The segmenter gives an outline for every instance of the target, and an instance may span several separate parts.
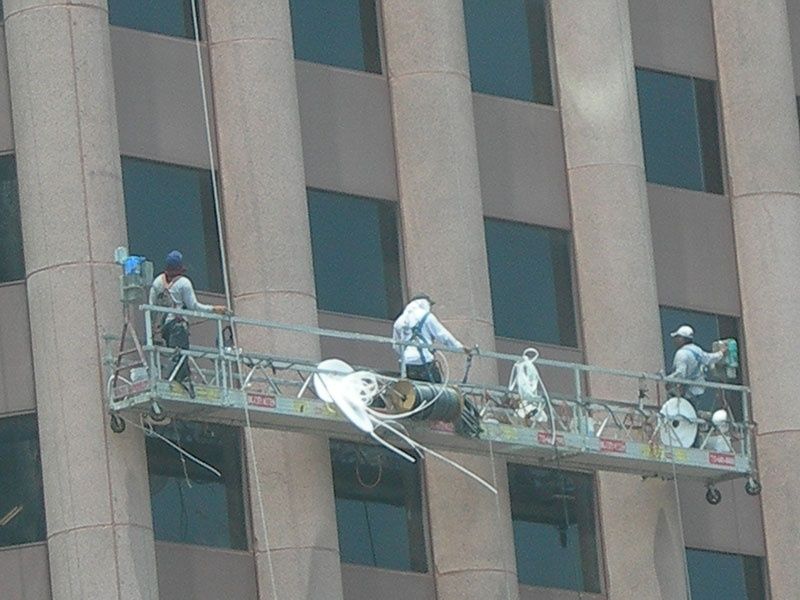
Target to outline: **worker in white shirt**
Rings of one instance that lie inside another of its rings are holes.
[[[668,376],[691,381],[704,382],[706,369],[724,358],[725,350],[711,353],[705,351],[694,343],[694,329],[688,325],[683,325],[670,334],[677,349],[674,356],[672,372]],[[678,390],[684,398],[695,401],[704,393],[705,389],[702,385],[679,385]]]
[[[408,378],[435,383],[442,383],[442,375],[430,349],[403,344],[408,342],[424,345],[438,344],[456,350],[462,350],[468,354],[472,351],[459,342],[441,323],[430,310],[434,303],[427,294],[420,294],[412,298],[399,317],[395,320],[393,330],[394,349],[405,364]]]
[[[227,310],[225,306],[203,304],[198,301],[191,281],[187,276],[181,252],[173,250],[166,257],[164,272],[156,277],[150,290],[149,303],[153,305],[197,311],[225,314]],[[189,349],[189,334],[188,323],[183,317],[173,314],[166,314],[161,325],[160,332],[165,344],[171,348]],[[180,365],[173,379],[185,387],[190,396],[194,397],[194,390],[190,378],[189,365],[187,359],[181,360],[181,355],[177,354],[173,356],[173,367],[170,374]]]

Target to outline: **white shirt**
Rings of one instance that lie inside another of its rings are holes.
[[[427,349],[421,349],[414,346],[403,346],[397,342],[414,342],[429,345],[436,343],[455,350],[463,349],[463,345],[451,334],[431,312],[430,303],[424,299],[417,299],[408,304],[401,315],[395,320],[393,330],[394,350],[404,361],[406,365],[419,365],[428,363],[434,360],[433,354]],[[413,329],[424,318],[425,320],[419,332],[419,336],[415,340]]]
[[[714,364],[723,358],[723,352],[708,353],[694,343],[690,343],[683,346],[676,351],[673,362],[673,370],[669,377],[701,382],[705,381],[705,368]],[[704,388],[700,386],[691,386],[688,391],[695,396],[701,395],[704,391]]]
[[[154,281],[150,290],[149,303],[154,305],[198,311],[211,312],[214,308],[197,300],[193,286],[189,278],[185,276],[179,276],[173,279],[170,284],[166,284],[166,276],[162,272]],[[175,318],[175,314],[168,314],[164,322],[170,321]]]

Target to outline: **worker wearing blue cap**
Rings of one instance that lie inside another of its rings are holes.
[[[154,305],[197,311],[225,314],[227,310],[225,306],[204,304],[198,301],[191,280],[187,277],[182,253],[174,249],[166,256],[164,272],[155,279],[151,288],[149,302]],[[180,315],[166,314],[161,326],[161,334],[165,344],[171,348],[189,349],[189,331],[187,321]],[[174,379],[185,387],[191,396],[195,395],[190,379],[188,360],[181,361],[181,355],[177,354],[173,358],[173,371],[177,369]]]

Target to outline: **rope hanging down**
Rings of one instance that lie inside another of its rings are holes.
[[[205,132],[210,166],[216,225],[219,241],[223,280],[227,310],[232,313],[232,301],[227,260],[225,238],[221,217],[221,207],[219,189],[216,172],[216,162],[213,146],[206,81],[203,67],[198,10],[196,1],[191,2],[194,38],[204,117]],[[277,587],[269,540],[269,535],[257,460],[248,406],[245,403],[245,436],[251,460],[264,545],[273,600],[278,600]],[[231,320],[230,325],[236,356],[239,381],[243,381],[243,369],[235,321]]]

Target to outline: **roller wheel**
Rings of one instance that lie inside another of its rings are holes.
[[[113,413],[110,417],[110,426],[111,430],[115,433],[121,433],[125,431],[126,425],[125,421]]]
[[[715,487],[709,487],[706,493],[706,499],[708,503],[712,505],[716,505],[720,503],[722,498],[721,492]]]
[[[160,406],[157,402],[152,402],[149,413],[151,419],[155,422],[161,422],[165,420],[166,416]]]
[[[759,495],[762,489],[761,484],[755,479],[751,477],[747,481],[745,485],[745,490],[748,495],[754,496]]]

